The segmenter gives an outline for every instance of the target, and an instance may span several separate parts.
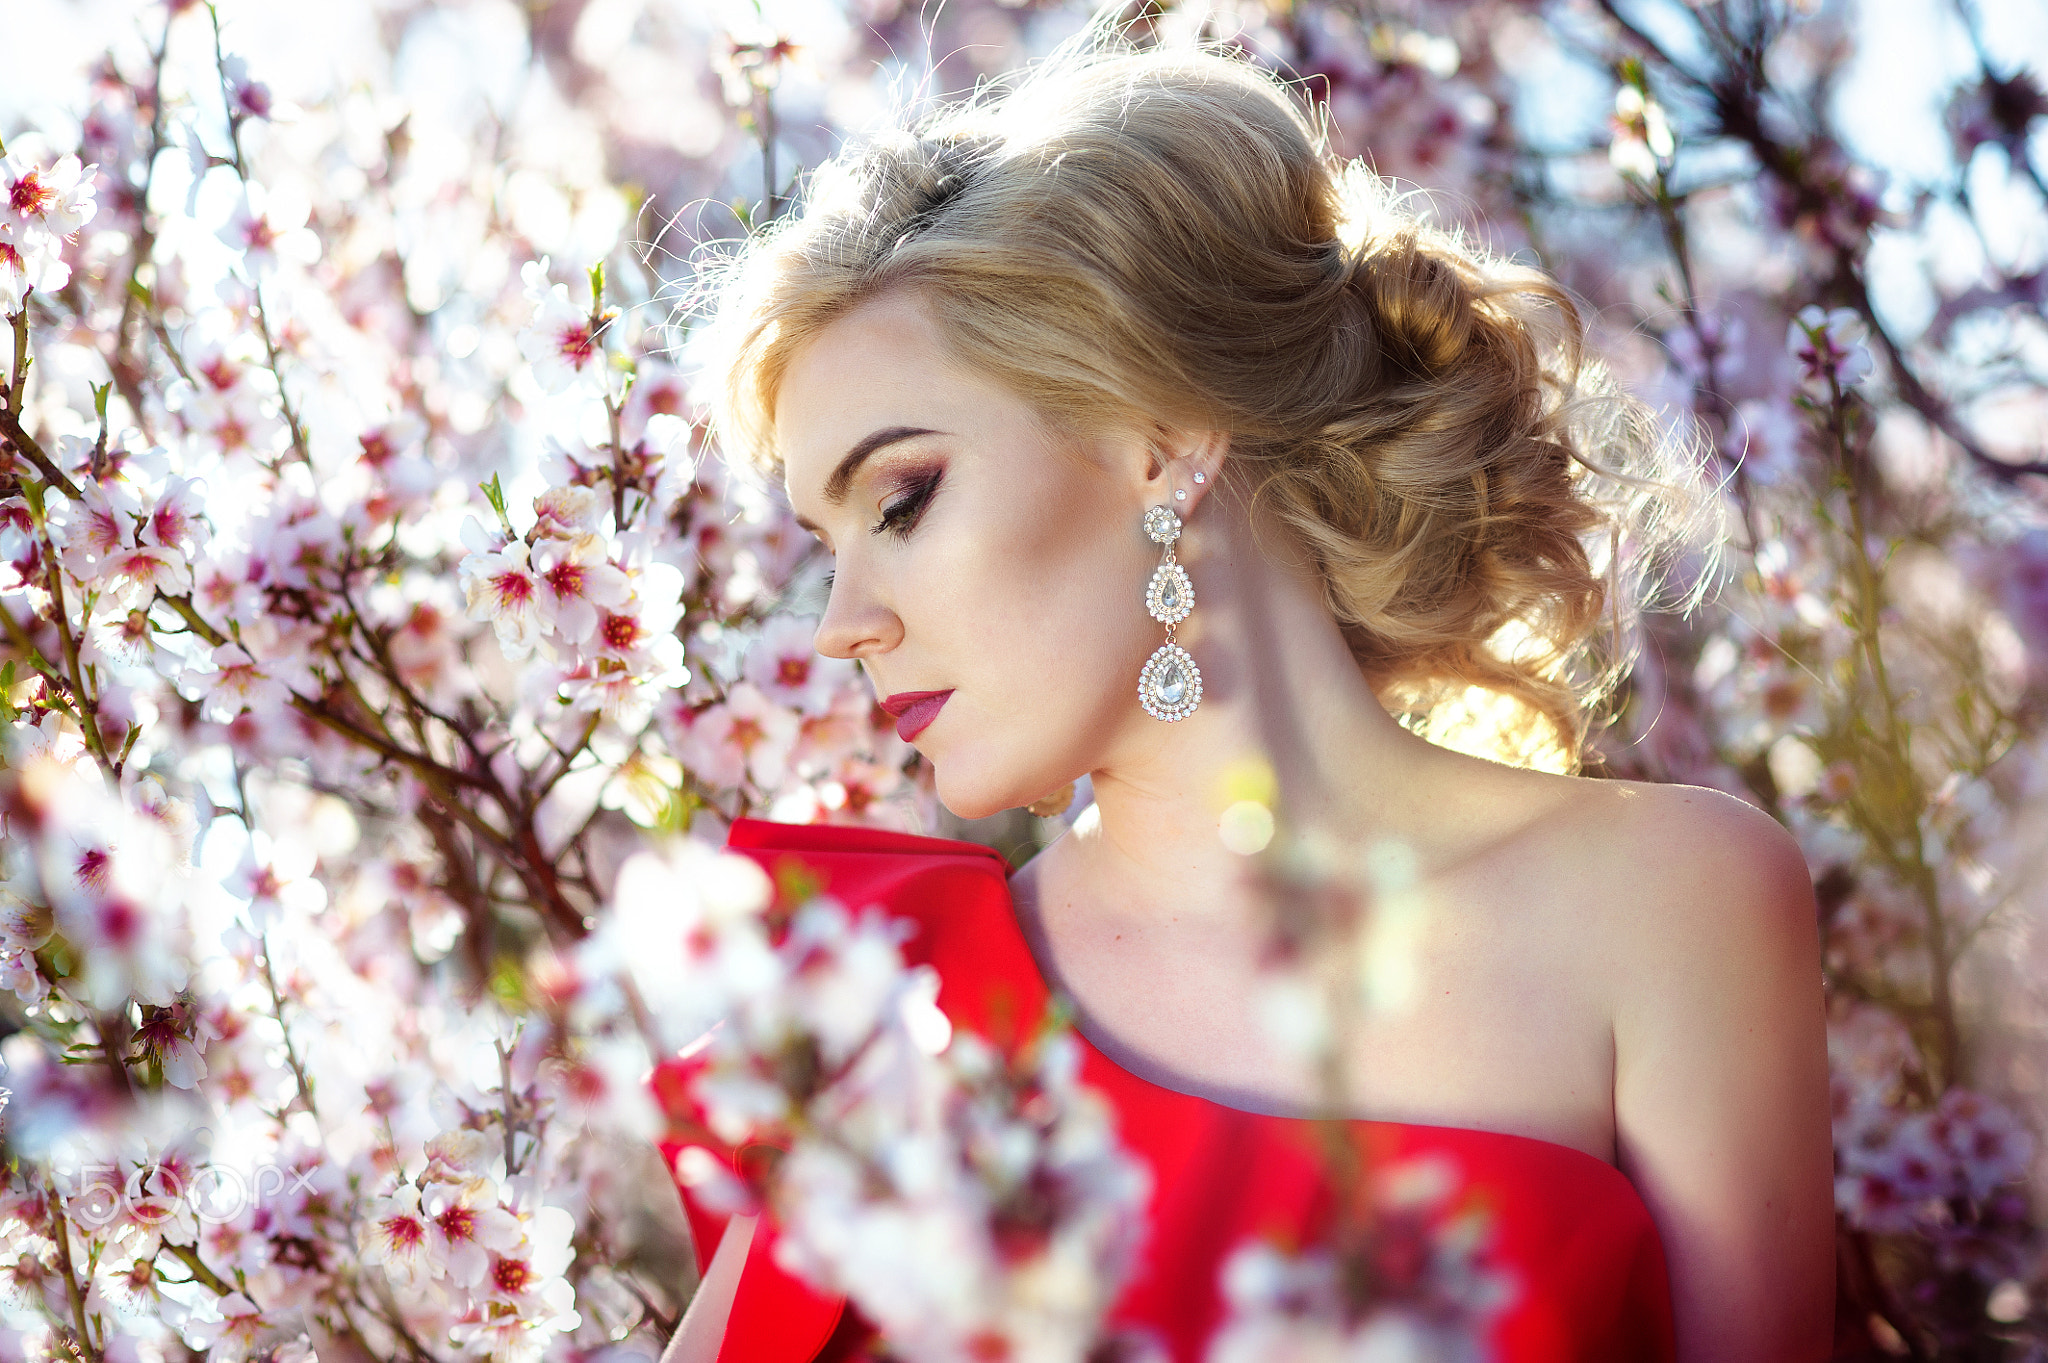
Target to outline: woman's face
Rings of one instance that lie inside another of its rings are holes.
[[[1092,440],[1081,450],[1049,433],[1021,398],[952,364],[943,336],[916,299],[899,293],[874,300],[828,326],[796,356],[778,392],[773,427],[793,508],[836,556],[834,584],[815,642],[824,655],[861,660],[879,699],[934,767],[940,799],[960,817],[979,817],[1033,801],[1146,738],[1135,682],[1161,631],[1145,612],[1142,593],[1159,550],[1141,531],[1143,510],[1170,498],[1166,475],[1137,438]]]

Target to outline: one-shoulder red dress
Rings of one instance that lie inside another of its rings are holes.
[[[1657,1230],[1633,1185],[1619,1170],[1591,1154],[1541,1139],[1461,1128],[1360,1120],[1353,1132],[1371,1158],[1447,1157],[1491,1212],[1490,1262],[1508,1276],[1513,1300],[1493,1321],[1491,1356],[1502,1363],[1657,1363],[1675,1358],[1666,1264]],[[1146,1328],[1164,1342],[1176,1363],[1198,1363],[1223,1311],[1218,1272],[1232,1251],[1255,1235],[1300,1244],[1330,1207],[1331,1193],[1310,1122],[1242,1111],[1139,1079],[1080,1038],[1082,1079],[1114,1105],[1121,1143],[1150,1166],[1153,1185],[1140,1265],[1111,1312],[1113,1322]],[[850,910],[876,905],[914,925],[905,958],[939,971],[939,1006],[955,1024],[989,1036],[1015,1036],[1046,1008],[1049,993],[1014,915],[1003,858],[975,844],[862,829],[740,820],[727,843],[774,873],[791,858]],[[866,1329],[842,1300],[821,1295],[780,1270],[772,1260],[773,1229],[764,1218],[753,1239],[730,1314],[719,1363],[814,1363],[859,1357]],[[726,1224],[679,1185],[703,1268]],[[671,1111],[687,1111],[685,1063],[671,1059],[650,1080]],[[671,1168],[686,1139],[676,1132],[660,1142]]]

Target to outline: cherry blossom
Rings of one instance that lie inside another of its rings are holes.
[[[236,251],[252,274],[270,271],[284,259],[300,265],[309,265],[319,258],[319,238],[305,226],[309,208],[303,197],[272,193],[259,183],[245,185],[242,200],[227,224],[217,233],[223,242]]]
[[[1812,304],[1800,311],[1788,328],[1787,346],[1801,365],[1808,383],[1847,389],[1859,384],[1871,371],[1871,358],[1863,340],[1865,329],[1862,319],[1849,308],[1824,309]]]
[[[542,624],[562,640],[574,644],[586,644],[598,626],[601,610],[624,605],[631,593],[626,577],[609,559],[608,546],[594,533],[567,540],[551,538],[540,541],[531,558],[532,576],[538,587],[537,608]]]
[[[16,153],[0,159],[0,226],[9,229],[18,242],[37,232],[58,238],[69,238],[94,216],[97,208],[90,176],[98,167],[82,167],[76,156],[61,156],[50,166],[38,167]]]
[[[606,314],[580,310],[570,303],[566,286],[548,283],[548,261],[544,259],[524,265],[521,276],[534,313],[519,337],[520,352],[531,362],[534,374],[545,390],[552,393],[603,388],[606,382],[604,349],[599,334],[608,321]]]
[[[45,234],[18,230],[0,230],[0,311],[15,313],[21,310],[30,292],[53,293],[65,287],[71,276],[70,266],[64,261],[57,240]]]
[[[749,647],[741,674],[770,700],[813,716],[824,712],[849,684],[853,670],[849,660],[828,658],[818,654],[812,644],[817,620],[785,615],[769,621]]]
[[[535,565],[530,564],[527,545],[515,541],[494,552],[474,554],[462,562],[462,579],[470,618],[489,622],[508,657],[523,658],[532,652],[543,628],[540,605],[545,589]]]

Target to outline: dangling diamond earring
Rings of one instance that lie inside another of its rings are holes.
[[[1165,547],[1162,560],[1152,576],[1145,596],[1148,613],[1165,625],[1166,642],[1148,659],[1138,685],[1141,708],[1157,719],[1174,723],[1187,717],[1198,707],[1202,694],[1202,677],[1192,657],[1175,642],[1176,625],[1190,613],[1193,603],[1192,583],[1183,567],[1177,561],[1175,545],[1183,530],[1180,518],[1167,506],[1154,506],[1145,513],[1144,528],[1149,538]]]

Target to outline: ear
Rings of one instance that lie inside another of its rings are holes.
[[[1220,479],[1228,452],[1229,436],[1218,430],[1177,430],[1158,426],[1152,432],[1145,490],[1149,505],[1166,505],[1184,520],[1188,519]]]

